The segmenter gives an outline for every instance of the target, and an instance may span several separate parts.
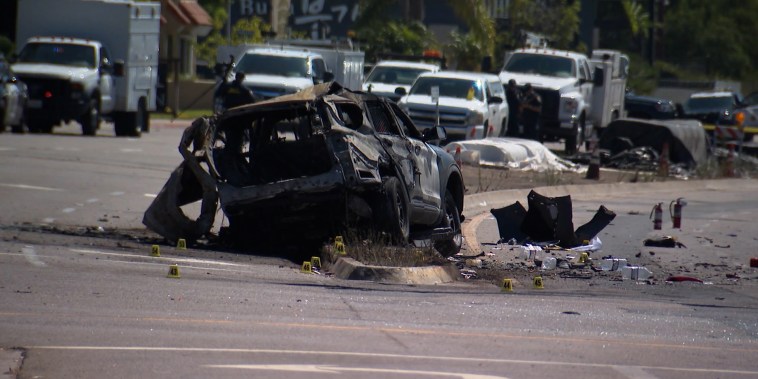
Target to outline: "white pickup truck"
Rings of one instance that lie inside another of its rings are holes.
[[[593,128],[602,128],[613,119],[623,116],[624,91],[628,58],[615,51],[604,50],[594,54],[592,62],[586,55],[575,52],[540,48],[527,48],[509,52],[506,56],[504,67],[499,75],[502,82],[506,83],[513,78],[519,87],[529,83],[542,98],[542,110],[540,120],[541,135],[548,140],[565,138],[565,151],[570,154],[578,151],[579,147],[593,135]],[[599,73],[593,80],[593,72]]]
[[[160,18],[160,3],[154,2],[87,0],[19,0],[18,7],[17,40],[24,42],[11,67],[20,79],[27,84],[29,95],[27,121],[30,131],[48,133],[61,122],[78,121],[84,135],[94,135],[104,117],[114,122],[115,134],[119,136],[138,136],[149,128],[149,111],[155,110]]]

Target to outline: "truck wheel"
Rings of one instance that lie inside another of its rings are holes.
[[[459,253],[462,247],[463,241],[462,231],[460,219],[460,213],[456,203],[451,192],[448,190],[445,195],[445,218],[442,227],[451,227],[454,233],[452,238],[443,240],[436,241],[434,244],[435,249],[444,257],[449,257]]]
[[[395,177],[389,177],[383,181],[384,196],[379,197],[376,215],[376,223],[380,230],[388,234],[393,243],[403,244],[408,242],[409,237],[409,225],[410,221],[409,214],[409,201],[408,196],[401,184],[400,180]]]
[[[585,133],[586,129],[584,116],[582,116],[577,126],[576,133],[571,136],[566,137],[565,142],[565,153],[568,155],[572,155],[577,153],[584,142],[585,138]]]
[[[87,112],[83,115],[80,121],[82,128],[82,134],[86,136],[94,136],[99,126],[100,119],[100,115],[99,104],[97,99],[91,99]]]
[[[143,96],[138,103],[138,113],[137,117],[141,120],[141,132],[146,132],[146,133],[150,131],[150,115],[147,109],[147,101]]]
[[[114,115],[114,127],[116,136],[128,136],[137,137],[141,136],[142,128],[142,117],[138,115],[138,112],[119,112]]]

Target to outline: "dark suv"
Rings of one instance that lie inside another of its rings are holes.
[[[298,93],[231,109],[209,119],[198,119],[185,131],[180,147],[184,159],[145,214],[143,224],[170,240],[201,237],[211,230],[218,200],[229,222],[229,232],[235,242],[257,242],[273,238],[287,242],[300,241],[309,243],[323,241],[341,231],[359,229],[378,232],[401,245],[413,239],[431,240],[442,255],[449,256],[459,252],[462,242],[461,227],[464,187],[460,169],[451,155],[430,142],[445,139],[445,130],[438,127],[419,132],[408,116],[393,101],[375,95],[347,90],[332,82],[314,86]],[[187,218],[179,207],[202,199],[202,213],[195,221]]]

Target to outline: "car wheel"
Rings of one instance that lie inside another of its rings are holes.
[[[410,221],[409,212],[409,201],[408,196],[399,179],[395,177],[389,177],[383,181],[383,195],[380,199],[379,205],[377,211],[377,217],[376,221],[381,231],[387,233],[393,243],[402,244],[407,243],[409,236],[409,225]]]
[[[450,257],[460,252],[463,244],[463,238],[459,210],[451,192],[446,190],[445,199],[445,218],[442,227],[450,227],[453,231],[453,237],[449,239],[439,240],[434,243],[435,249],[444,257]]]
[[[89,107],[85,115],[83,115],[80,121],[82,128],[82,134],[86,136],[94,136],[99,125],[100,119],[100,112],[98,100],[94,98],[90,100]]]

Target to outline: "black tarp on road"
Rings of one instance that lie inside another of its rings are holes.
[[[624,144],[618,142],[628,140],[635,147],[647,146],[653,148],[660,154],[663,148],[664,143],[668,143],[669,149],[669,161],[674,164],[680,164],[693,168],[700,164],[704,163],[707,157],[708,143],[705,131],[701,123],[696,120],[675,119],[671,120],[654,120],[627,118],[623,118],[611,122],[605,129],[600,138],[599,145],[601,149],[611,150],[613,155],[618,152],[618,146]]]

